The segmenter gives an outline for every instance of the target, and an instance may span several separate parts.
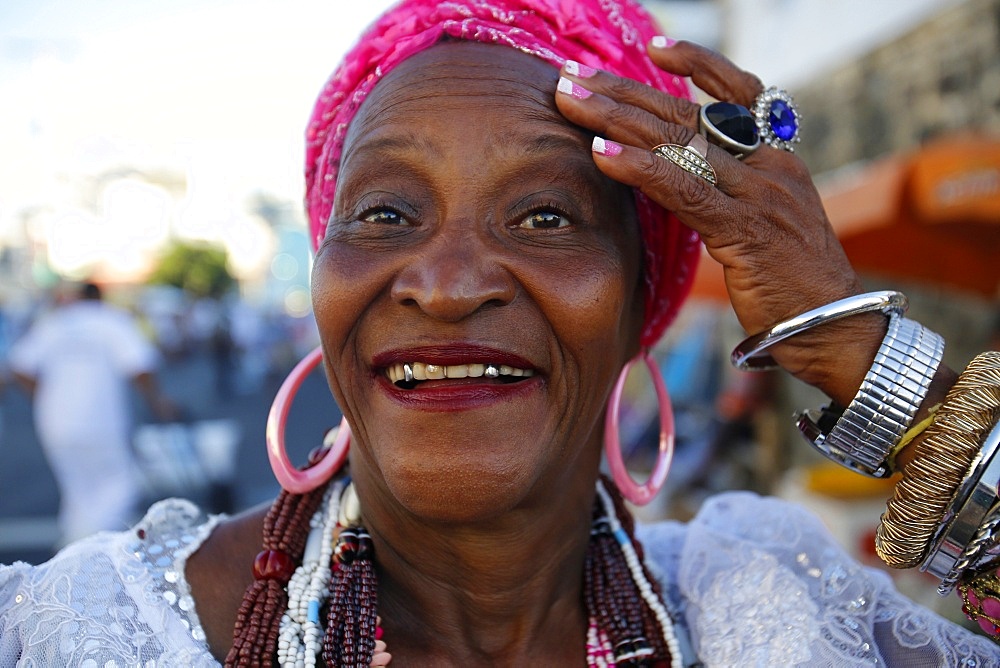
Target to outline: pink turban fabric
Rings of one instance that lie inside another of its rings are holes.
[[[307,129],[306,162],[306,203],[314,249],[321,242],[333,206],[340,160],[346,131],[363,100],[381,78],[406,59],[448,37],[504,45],[538,57],[560,68],[567,58],[648,84],[671,95],[693,99],[686,82],[657,68],[646,54],[646,43],[659,32],[648,13],[630,0],[404,0],[385,12],[362,36],[322,89]],[[689,292],[700,250],[698,236],[674,217],[636,190],[636,205],[645,252],[646,305],[641,344],[649,348],[659,340]]]

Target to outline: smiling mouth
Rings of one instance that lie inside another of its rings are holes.
[[[385,375],[395,386],[404,389],[413,389],[423,382],[430,380],[481,378],[494,379],[504,383],[513,383],[534,375],[534,370],[518,368],[494,363],[478,363],[451,365],[438,365],[419,362],[390,364],[385,370]]]

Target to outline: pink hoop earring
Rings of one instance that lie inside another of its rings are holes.
[[[613,389],[607,407],[605,425],[605,455],[615,483],[625,498],[634,504],[642,506],[648,504],[656,495],[664,484],[672,461],[674,446],[674,421],[671,403],[659,367],[648,351],[644,350],[625,364]],[[659,408],[660,424],[659,448],[656,462],[647,482],[641,485],[634,481],[627,470],[623,459],[619,434],[619,413],[622,394],[627,377],[632,367],[640,358],[644,361],[652,378]]]
[[[285,430],[288,413],[293,399],[306,376],[317,367],[322,359],[322,350],[318,346],[297,364],[282,384],[276,395],[269,412],[265,433],[268,458],[275,477],[283,489],[294,494],[302,494],[317,488],[326,483],[343,464],[348,454],[351,434],[346,418],[342,421],[333,445],[315,465],[303,470],[296,469],[289,460],[285,446]]]

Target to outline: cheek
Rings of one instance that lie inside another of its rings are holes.
[[[636,283],[628,278],[633,273],[622,267],[620,260],[616,259],[605,264],[571,267],[561,273],[556,284],[536,291],[536,298],[558,337],[574,356],[589,358],[591,364],[594,356],[615,361],[627,359],[635,329],[633,319]],[[551,273],[537,279],[552,281]]]
[[[347,244],[328,244],[316,255],[311,277],[311,294],[314,313],[324,346],[328,353],[343,352],[352,331],[367,308],[391,275],[391,271],[368,254],[363,258]]]

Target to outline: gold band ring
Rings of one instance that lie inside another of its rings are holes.
[[[705,180],[713,186],[717,185],[717,177],[714,169],[706,158],[708,147],[708,141],[701,135],[697,133],[685,147],[674,144],[660,144],[651,149],[654,154],[677,165],[686,171]]]

